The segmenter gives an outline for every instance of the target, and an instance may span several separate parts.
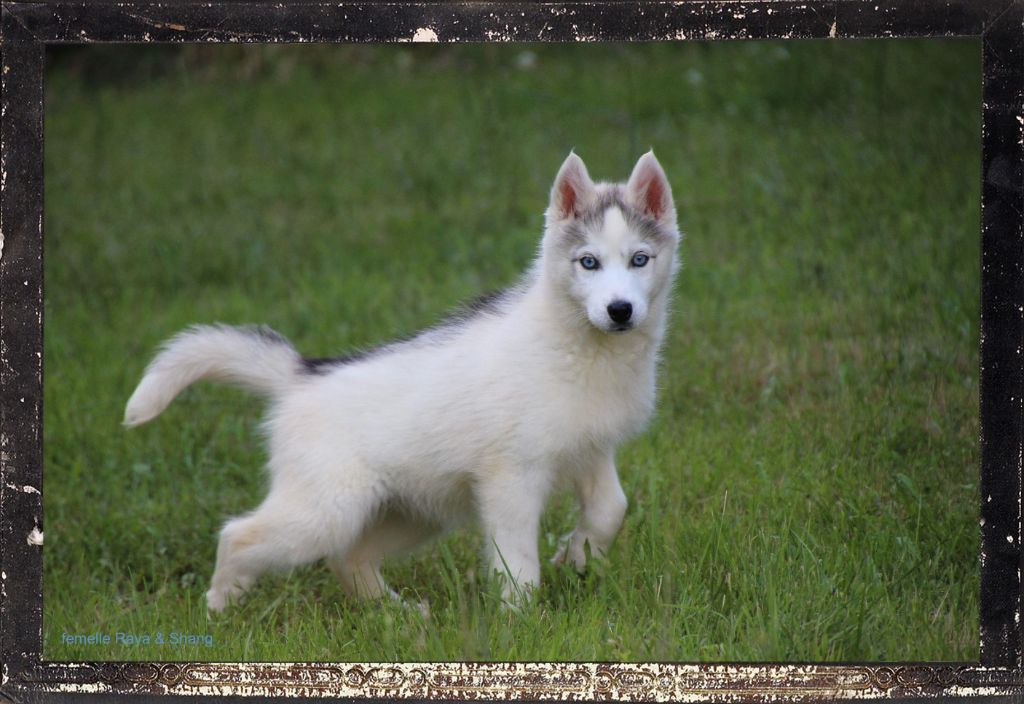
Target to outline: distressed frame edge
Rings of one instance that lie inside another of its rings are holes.
[[[41,652],[41,613],[42,475],[41,449],[42,359],[42,145],[44,45],[40,42],[0,42],[0,252],[0,664],[0,693],[4,690],[12,669],[19,669],[39,659]]]
[[[73,662],[41,661],[41,607],[25,598],[22,588],[30,579],[41,593],[41,526],[42,282],[42,160],[43,68],[47,41],[18,23],[29,35],[8,33],[13,9],[61,4],[4,2],[0,50],[3,65],[0,128],[0,239],[7,235],[6,249],[0,249],[0,436],[0,656],[3,660],[0,695],[12,698],[32,692],[259,695],[299,697],[485,699],[604,700],[696,699],[719,701],[760,701],[769,696],[786,701],[849,698],[964,696],[1024,696],[1019,619],[987,655],[983,623],[981,663],[770,664],[548,663],[221,663]],[[979,34],[928,34],[911,36],[969,36],[981,38],[982,51],[1009,48],[1019,59],[1009,81],[1016,87],[1012,101],[989,101],[983,92],[982,207],[992,204],[985,141],[988,134],[1008,136],[1005,124],[989,134],[994,120],[1015,119],[1016,152],[1011,167],[1016,206],[1024,192],[1020,178],[1024,165],[1024,68],[1018,55],[1024,40],[1024,14],[1020,0],[986,3],[987,8],[1003,5]],[[1015,271],[1006,273],[999,295],[1017,295],[1011,303],[998,296],[991,309],[985,308],[986,273],[982,279],[982,322],[987,309],[1001,326],[1012,326],[1017,337],[1024,336],[1024,299],[1019,296],[1024,255],[1016,248]],[[39,544],[17,545],[14,518],[33,514]],[[1013,442],[1019,457],[1024,456],[1024,402],[1020,394],[1012,415]],[[27,436],[33,439],[10,450],[11,418],[23,419],[25,398],[36,421],[27,433],[16,427],[18,441]],[[1009,528],[1016,530],[1016,562],[1020,565],[1022,463],[1016,463],[1016,514]],[[408,3],[386,4],[433,12],[480,3]],[[837,35],[835,18],[827,32],[763,38],[856,38],[857,34]],[[30,229],[32,212],[39,214],[34,239],[10,242],[11,224],[22,233]],[[16,556],[24,556],[36,577],[7,574]],[[983,272],[987,232],[1004,222],[982,210]],[[858,0],[837,0],[804,5],[849,9],[865,5]],[[1019,208],[1013,232],[997,241],[1021,240],[1024,225]],[[985,378],[986,336],[982,335],[982,380],[1001,382],[999,372]],[[21,283],[32,291],[27,302],[9,294]],[[692,37],[675,35],[659,39],[752,38],[745,35]],[[1019,571],[1013,597],[1019,617],[1022,597]],[[8,341],[30,340],[30,350],[11,350]],[[27,94],[38,109],[23,112],[20,102]],[[15,167],[26,176],[27,185],[6,174]],[[617,2],[596,4],[629,9],[641,3]],[[1024,389],[1019,362],[1013,388]],[[250,683],[238,683],[239,673],[253,676]],[[162,5],[170,13],[191,6]],[[23,209],[16,204],[18,193],[30,204]],[[986,557],[983,549],[981,573],[985,581]],[[989,79],[987,63],[983,75],[983,91]],[[982,414],[982,449],[985,445],[985,420]],[[1006,324],[1005,313],[1021,312]],[[19,144],[17,139],[27,131],[31,138]],[[718,0],[710,5],[739,5]],[[525,41],[505,36],[497,41]],[[608,39],[600,33],[587,39]],[[545,2],[538,11],[555,7]],[[743,5],[771,5],[763,1]]]
[[[70,0],[2,0],[6,13],[0,29],[6,38],[47,43],[136,42],[422,42],[632,41],[690,41],[737,39],[894,38],[954,36],[979,37],[1018,0],[727,0],[603,0],[558,2],[521,0],[340,0],[333,2],[310,0],[273,4],[255,1],[202,3],[188,0],[167,3]],[[242,16],[258,7],[266,28],[255,29]],[[921,13],[924,6],[945,12]],[[334,15],[319,10],[334,9]]]
[[[1024,56],[1024,7],[1018,2],[999,15],[982,35],[983,68],[982,85],[981,274],[979,364],[980,478],[979,490],[980,576],[980,658],[983,663],[1023,667],[1021,619],[1022,600],[1021,565],[1022,471],[1024,467],[1024,283]],[[989,334],[992,325],[1000,334]]]

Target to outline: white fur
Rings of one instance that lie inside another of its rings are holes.
[[[158,415],[182,388],[203,377],[235,382],[267,394],[272,399],[268,417],[270,492],[252,513],[228,521],[222,532],[208,602],[210,610],[220,610],[267,569],[292,567],[324,557],[349,591],[366,597],[393,595],[378,572],[383,557],[403,553],[472,516],[480,521],[490,567],[506,576],[505,597],[515,601],[539,580],[538,531],[541,514],[553,490],[562,484],[575,486],[582,516],[553,559],[584,567],[587,542],[593,554],[604,554],[619,529],[627,504],[614,467],[615,446],[641,429],[653,411],[657,355],[665,326],[678,237],[668,184],[652,153],[642,156],[627,186],[593,185],[581,160],[572,153],[557,176],[540,255],[523,280],[495,308],[321,373],[304,372],[300,356],[279,336],[225,327],[195,327],[173,338],[153,362],[127,405],[125,424],[138,425]],[[632,230],[618,205],[594,216],[593,206],[611,193],[620,193],[628,211],[644,212],[662,235],[651,240]],[[630,300],[635,317],[629,330],[610,332],[607,305],[614,300]],[[575,260],[583,250],[601,259],[601,270],[587,272]],[[627,266],[638,249],[656,256],[643,268]]]
[[[237,384],[254,391],[273,396],[284,394],[293,382],[295,370],[300,361],[299,355],[288,345],[275,344],[271,336],[266,337],[223,325],[195,326],[171,338],[148,367],[141,382],[127,403],[124,422],[128,428],[140,425],[158,416],[184,388],[201,379],[213,379]]]

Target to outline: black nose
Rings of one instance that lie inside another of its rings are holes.
[[[624,323],[630,320],[632,313],[632,305],[628,302],[619,300],[613,302],[607,306],[607,310],[610,317],[615,323]]]

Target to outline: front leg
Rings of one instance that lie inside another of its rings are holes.
[[[580,517],[574,530],[562,538],[559,548],[551,560],[555,565],[570,561],[578,571],[583,572],[586,561],[586,547],[589,543],[591,554],[597,557],[603,557],[620,529],[627,506],[627,500],[619,481],[615,467],[613,453],[609,452],[597,459],[590,469],[583,470],[575,477],[575,488],[581,511]]]
[[[540,573],[538,547],[539,525],[544,506],[549,494],[549,479],[540,472],[531,472],[511,467],[510,471],[489,475],[479,481],[477,488],[478,509],[484,534],[486,556],[490,570],[499,574],[503,580],[502,596],[504,603],[517,604],[528,598],[531,591],[539,582]]]

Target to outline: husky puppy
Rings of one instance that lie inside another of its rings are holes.
[[[554,180],[538,257],[518,285],[411,339],[342,359],[304,359],[284,338],[267,328],[195,326],[170,339],[149,366],[126,406],[125,426],[138,426],[158,416],[182,389],[203,378],[233,383],[268,396],[269,494],[254,512],[229,520],[222,529],[208,600],[209,610],[220,611],[268,569],[286,569],[324,558],[350,593],[365,597],[395,596],[379,574],[383,558],[409,551],[472,516],[480,522],[489,568],[503,575],[503,597],[514,604],[539,581],[538,532],[544,505],[559,486],[573,486],[582,511],[575,529],[564,537],[552,561],[584,568],[587,543],[592,555],[604,555],[619,529],[628,504],[614,466],[615,447],[641,430],[654,408],[657,357],[665,330],[679,238],[670,184],[652,151],[640,158],[626,184],[593,183],[581,158],[571,152]]]

